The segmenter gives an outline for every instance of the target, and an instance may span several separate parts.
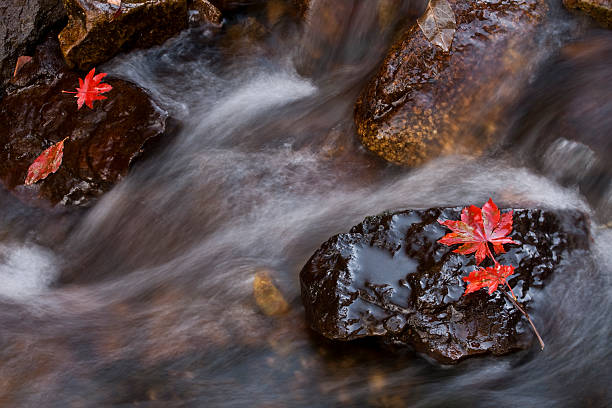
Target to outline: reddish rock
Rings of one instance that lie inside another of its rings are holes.
[[[534,37],[548,10],[546,0],[518,0],[498,1],[448,0],[456,18],[456,30],[450,51],[445,52],[428,41],[417,24],[412,25],[392,47],[378,71],[362,93],[356,104],[355,119],[362,145],[391,163],[415,167],[438,155],[464,153],[477,154],[485,150],[496,141],[505,111],[517,100],[519,90],[526,84],[531,71],[529,67],[536,57],[539,47]]]
[[[156,105],[143,90],[131,83],[109,77],[104,80],[114,88],[107,94],[108,100],[96,101],[93,110],[86,107],[78,110],[74,95],[62,94],[62,90],[74,91],[80,75],[65,68],[56,39],[51,38],[38,48],[31,63],[24,66],[7,91],[7,95],[0,104],[0,179],[8,189],[13,190],[23,197],[39,196],[52,204],[85,205],[93,198],[106,191],[127,174],[130,164],[141,154],[146,143],[164,133],[167,114]],[[58,171],[32,186],[23,186],[28,167],[43,150],[66,137],[63,162]]]

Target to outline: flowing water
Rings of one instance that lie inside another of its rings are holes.
[[[129,176],[86,211],[52,214],[25,207],[9,194],[1,191],[0,238],[0,405],[10,407],[209,407],[360,406],[387,407],[604,407],[611,401],[610,337],[612,237],[604,215],[574,185],[562,186],[558,178],[540,169],[531,169],[510,153],[481,158],[445,157],[414,170],[389,167],[363,150],[357,142],[352,118],[354,101],[381,58],[394,32],[377,29],[381,2],[345,2],[350,11],[335,35],[342,37],[341,46],[323,48],[323,55],[312,56],[311,48],[324,44],[315,30],[283,20],[255,41],[247,35],[252,21],[240,15],[226,25],[244,30],[230,42],[224,40],[232,31],[206,26],[189,29],[160,47],[118,57],[104,69],[142,85],[176,120],[170,140],[132,170]],[[453,366],[441,366],[405,349],[392,354],[367,341],[338,345],[322,340],[304,325],[298,277],[301,267],[322,242],[360,222],[366,216],[390,209],[484,203],[490,195],[504,207],[572,208],[587,212],[593,220],[593,262],[570,260],[576,267],[572,275],[555,276],[533,303],[532,316],[548,345],[543,353],[537,347],[500,358],[474,358]],[[268,317],[260,312],[253,298],[253,277],[260,269],[267,269],[292,307],[286,316]],[[542,58],[577,32],[566,15],[550,30]],[[405,24],[423,9],[423,2],[404,1],[386,21],[385,27]],[[561,141],[540,151],[551,162],[576,148]],[[591,159],[588,154],[574,165],[578,171]]]

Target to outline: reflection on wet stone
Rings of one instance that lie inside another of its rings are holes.
[[[488,353],[499,355],[530,346],[532,339],[519,312],[509,305],[501,293],[497,292],[491,297],[484,290],[464,297],[464,284],[461,278],[474,269],[474,260],[453,253],[452,248],[436,243],[446,232],[437,219],[458,219],[460,208],[435,208],[427,210],[408,210],[369,217],[346,233],[335,236],[322,245],[300,272],[302,295],[308,322],[314,330],[331,339],[350,340],[371,336],[381,336],[387,343],[409,345],[443,362],[452,363],[469,356]],[[517,266],[517,276],[509,280],[517,289],[520,303],[527,306],[531,301],[530,289],[539,287],[554,270],[561,269],[562,260],[588,252],[589,232],[585,215],[574,211],[519,210],[515,210],[513,239],[523,245],[506,245],[507,252],[499,257],[500,263]]]

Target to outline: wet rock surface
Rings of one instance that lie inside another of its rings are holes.
[[[267,0],[210,0],[215,6],[224,11],[231,10],[242,7],[256,5],[260,4],[264,4]]]
[[[23,1],[11,0],[3,0],[0,4],[0,47],[0,95],[4,86],[12,75],[17,59],[20,55],[27,55],[33,45],[39,40],[46,30],[65,17],[65,13],[62,4],[62,0],[27,0]]]
[[[303,10],[307,9],[312,0],[208,0],[218,8],[223,11],[233,11],[237,9],[254,6],[255,7],[269,5],[267,4],[281,2],[287,5],[295,7],[303,11]]]
[[[187,27],[188,17],[187,0],[124,0],[121,4],[121,12],[118,12],[119,7],[107,1],[81,0],[66,0],[65,4],[69,22],[59,36],[62,51],[69,66],[87,70],[111,58],[119,52],[126,51],[135,48],[144,48],[160,44]]]
[[[563,5],[569,9],[574,9],[579,10],[591,16],[603,26],[608,28],[612,28],[612,0],[563,0]]]
[[[67,69],[60,53],[57,39],[51,37],[37,49],[32,61],[23,67],[7,89],[7,95],[0,103],[0,179],[8,189],[27,199],[37,196],[53,204],[85,205],[93,198],[108,190],[126,174],[131,163],[142,154],[146,143],[164,133],[167,114],[156,105],[142,89],[131,83],[107,77],[105,81],[113,86],[106,100],[95,102],[93,111],[87,107],[77,110],[75,95],[63,94],[62,90],[74,91],[80,75]],[[66,137],[63,162],[58,171],[32,186],[24,186],[25,177],[29,166],[42,151]]]
[[[222,19],[222,15],[220,10],[207,0],[192,0],[188,3],[189,5],[189,16],[190,22],[210,23],[215,24],[220,24]]]
[[[527,348],[534,339],[526,320],[499,291],[490,296],[484,289],[463,297],[465,285],[461,278],[476,268],[474,258],[453,253],[453,248],[435,242],[448,232],[436,219],[459,219],[461,208],[435,208],[427,210],[408,210],[369,217],[346,233],[331,238],[320,247],[305,265],[300,274],[303,302],[310,327],[329,339],[350,340],[377,335],[387,343],[410,346],[442,362],[451,363],[472,355],[485,354],[501,355],[517,349]],[[585,214],[574,211],[549,211],[536,209],[526,210],[520,209],[514,211],[514,229],[510,237],[521,245],[505,245],[507,253],[498,256],[499,263],[515,265],[517,275],[509,280],[521,305],[528,308],[535,288],[541,288],[552,272],[565,273],[563,267],[570,257],[583,256],[588,252],[589,233]],[[486,259],[481,266],[488,266]]]
[[[428,41],[417,24],[412,25],[392,47],[378,71],[357,100],[355,118],[359,136],[363,145],[386,160],[397,164],[416,166],[438,155],[462,153],[478,154],[495,142],[504,112],[516,98],[518,91],[528,79],[528,66],[533,62],[537,49],[536,33],[548,10],[544,0],[481,1],[448,0],[456,18],[457,27],[450,51],[445,52]]]
[[[398,21],[398,16],[402,16],[409,21],[414,21],[425,8],[411,2],[404,2],[400,0],[381,0],[377,2],[366,2],[358,0],[337,1],[333,0],[306,0],[301,8],[304,12],[304,33],[301,39],[300,49],[296,59],[297,70],[301,75],[317,78],[343,66],[360,64],[366,53],[352,53],[351,50],[358,49],[360,44],[365,43],[370,45],[368,52],[387,49],[387,43],[380,43],[379,34],[390,35],[396,28]],[[364,31],[371,34],[366,37],[362,36]],[[364,24],[368,24],[368,30],[364,30]],[[384,52],[377,60],[382,59]],[[374,19],[369,17],[375,15]]]

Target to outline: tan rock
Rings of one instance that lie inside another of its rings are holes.
[[[256,303],[263,313],[269,316],[276,316],[284,314],[289,311],[289,306],[281,293],[274,284],[270,275],[269,271],[263,269],[256,272],[253,283],[253,292]]]
[[[207,22],[215,24],[220,24],[222,19],[222,15],[221,11],[208,0],[191,0],[189,8],[193,10],[197,11],[197,17],[199,21],[203,22]]]
[[[612,0],[563,0],[564,6],[570,9],[578,9],[589,15],[605,27],[612,28]]]

